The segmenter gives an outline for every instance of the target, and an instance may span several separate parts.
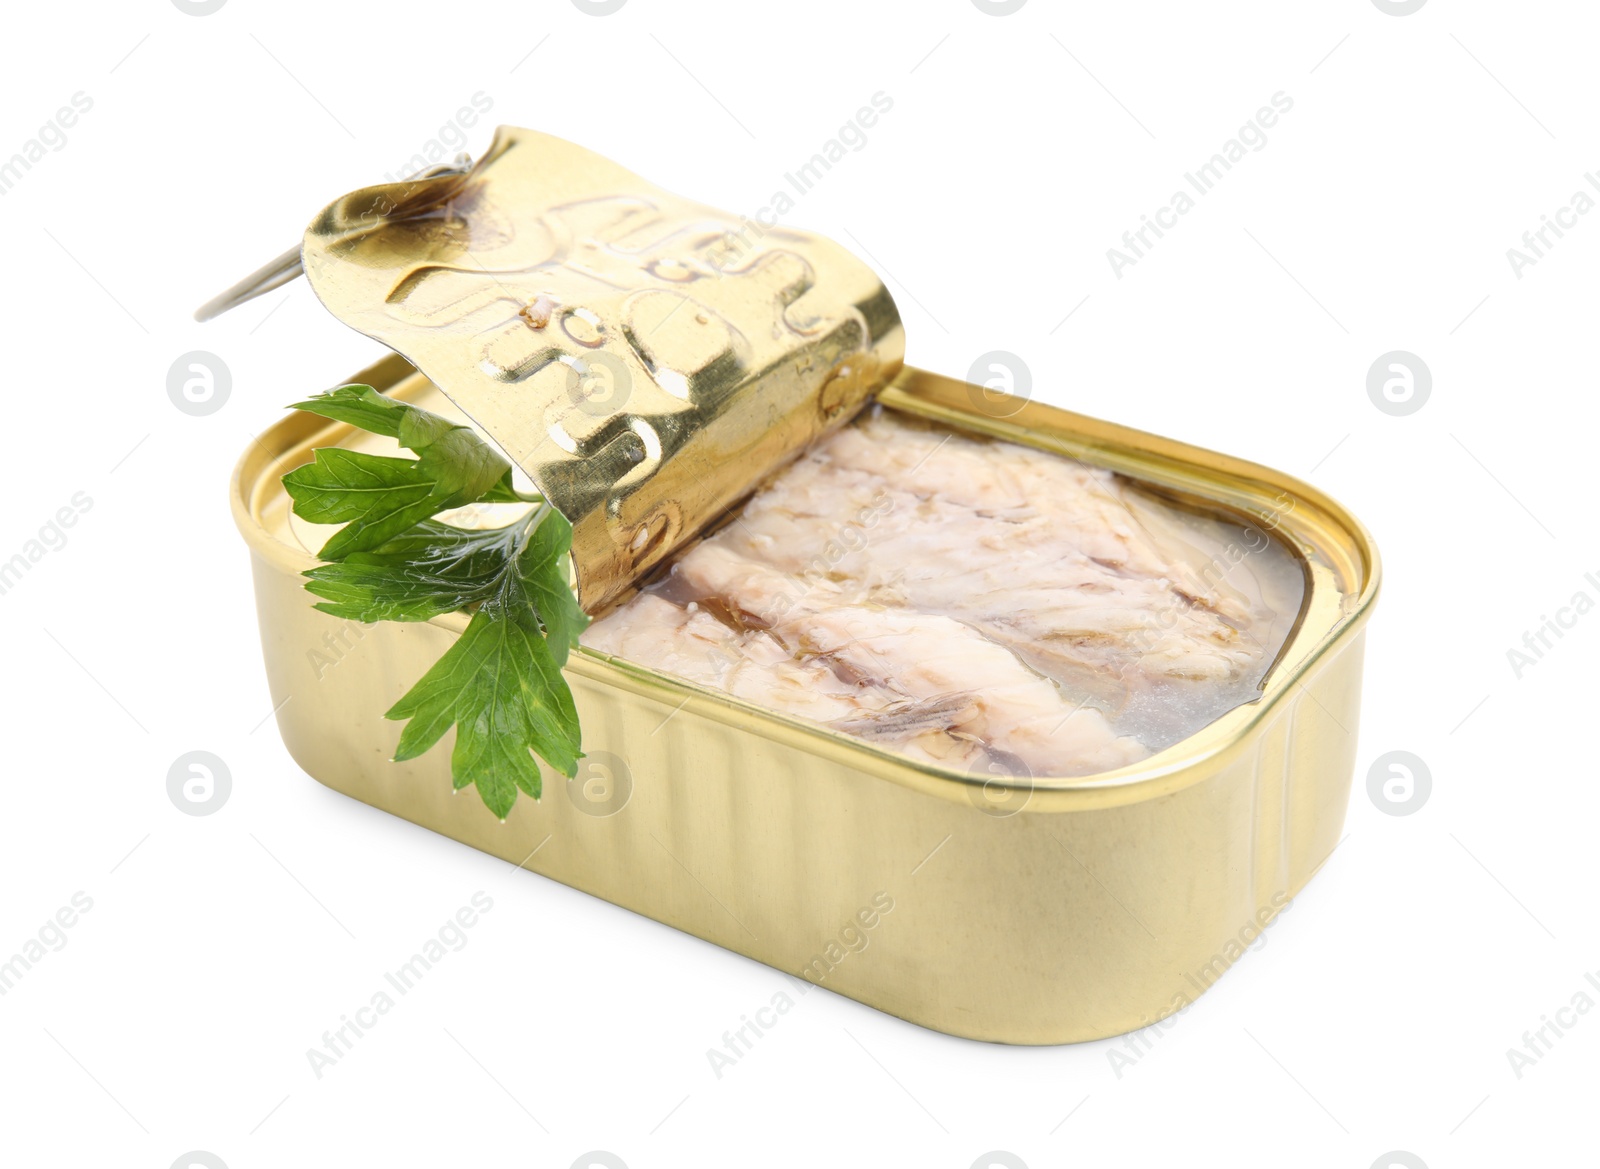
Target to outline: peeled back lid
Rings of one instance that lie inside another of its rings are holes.
[[[531,131],[501,127],[486,155],[471,169],[358,190],[326,207],[307,229],[303,265],[317,296],[339,319],[404,355],[495,441],[571,524],[580,604],[594,612],[746,496],[767,474],[844,420],[899,370],[904,348],[900,316],[882,280],[849,252],[819,235],[739,218],[672,195],[577,145]]]

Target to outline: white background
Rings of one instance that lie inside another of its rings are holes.
[[[232,0],[213,16],[186,16],[166,0],[8,9],[0,159],[19,149],[78,90],[94,107],[4,198],[7,419],[2,560],[80,491],[94,506],[1,602],[9,769],[0,832],[0,958],[15,951],[80,890],[94,906],[0,1003],[0,1163],[169,1166],[185,1150],[208,1150],[228,1165],[568,1164],[588,1149],[610,1150],[630,1166],[880,1164],[964,1168],[996,1148],[1027,1163],[1355,1167],[1405,1149],[1431,1167],[1596,1163],[1592,1133],[1600,1012],[1587,1016],[1519,1080],[1505,1054],[1600,972],[1594,892],[1596,614],[1518,680],[1506,652],[1600,572],[1590,470],[1597,418],[1592,323],[1600,215],[1587,216],[1518,279],[1505,254],[1599,169],[1591,5],[1435,1],[1397,18],[1370,2],[1094,5],[1032,3],[999,18],[965,0],[787,5],[641,0],[597,18],[562,0],[443,4]],[[1385,557],[1386,585],[1371,628],[1357,774],[1343,847],[1254,952],[1119,1078],[1103,1044],[1020,1050],[946,1038],[817,990],[719,1081],[704,1052],[787,982],[774,971],[494,860],[325,790],[290,762],[269,719],[246,556],[225,504],[231,464],[286,403],[360,368],[375,348],[327,316],[302,283],[202,327],[194,306],[287,246],[325,201],[398,169],[480,90],[494,106],[467,146],[479,152],[497,120],[578,140],[676,192],[751,212],[879,89],[894,108],[788,217],[871,255],[900,302],[913,363],[957,376],[994,348],[1022,356],[1041,399],[1275,465],[1327,489],[1369,524]],[[466,947],[319,1081],[304,1054],[478,889],[495,900]],[[1104,254],[1280,90],[1295,102],[1268,137],[1120,280]],[[1419,754],[1433,773],[1432,798],[1413,816],[1386,816],[1366,795],[1366,768],[1390,749]],[[1409,418],[1381,413],[1366,396],[1367,367],[1396,348],[1417,353],[1433,372],[1432,398]],[[165,792],[168,765],[196,748],[226,760],[234,791],[217,815],[180,815]],[[210,417],[181,414],[165,393],[168,366],[198,348],[232,368],[232,397]]]

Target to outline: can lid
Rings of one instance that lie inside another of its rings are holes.
[[[486,156],[468,169],[445,168],[406,182],[363,188],[328,205],[307,228],[301,259],[313,290],[334,316],[407,357],[487,434],[571,523],[580,603],[594,612],[744,498],[766,475],[854,412],[901,367],[905,342],[897,309],[879,276],[844,248],[812,233],[741,218],[672,195],[582,147],[530,130],[500,127]]]

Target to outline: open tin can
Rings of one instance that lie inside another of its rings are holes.
[[[285,418],[248,449],[234,474],[231,507],[251,550],[267,674],[284,744],[307,773],[334,789],[519,865],[926,1027],[961,1036],[1030,1045],[1113,1036],[1169,1017],[1211,986],[1327,859],[1340,837],[1355,755],[1364,626],[1378,588],[1378,555],[1361,525],[1322,493],[1269,469],[1028,401],[992,410],[987,390],[901,365],[902,332],[892,300],[873,272],[827,240],[786,229],[766,229],[675,198],[569,143],[505,129],[477,167],[356,193],[330,206],[311,226],[302,257],[317,293],[339,317],[398,351],[354,378],[400,399],[475,422],[573,523],[578,596],[592,613],[622,600],[678,549],[724,517],[768,473],[873,399],[891,411],[1080,460],[1169,495],[1270,527],[1300,559],[1306,582],[1298,618],[1253,700],[1139,763],[1090,777],[1009,779],[951,770],[581,647],[566,664],[588,753],[572,781],[546,770],[544,798],[518,801],[505,822],[452,791],[447,749],[391,763],[401,727],[382,716],[466,627],[462,614],[416,624],[359,625],[317,612],[300,573],[318,563],[280,480],[320,447],[356,442],[350,427],[303,413]],[[583,388],[604,367],[609,397]]]

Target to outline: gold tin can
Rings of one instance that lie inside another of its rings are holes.
[[[1365,530],[1341,507],[1309,486],[1264,467],[1028,401],[1003,420],[984,411],[984,389],[907,367],[877,397],[887,407],[968,431],[1057,452],[1272,527],[1302,556],[1307,586],[1300,618],[1254,700],[1139,764],[1084,779],[1001,780],[945,770],[583,648],[566,665],[590,756],[574,781],[546,771],[543,800],[519,800],[504,824],[450,786],[448,742],[408,763],[390,763],[401,727],[382,715],[465,628],[459,615],[414,625],[345,623],[315,610],[300,573],[317,562],[297,536],[281,478],[319,447],[348,441],[349,428],[301,413],[272,426],[242,457],[231,487],[233,513],[251,549],[267,676],[284,743],[301,768],[329,787],[518,865],[928,1028],[961,1036],[1026,1045],[1101,1039],[1156,1022],[1186,1007],[1221,975],[1321,866],[1340,838],[1355,756],[1364,626],[1378,589],[1378,556]],[[353,378],[435,410],[449,410],[438,388],[398,355]]]

